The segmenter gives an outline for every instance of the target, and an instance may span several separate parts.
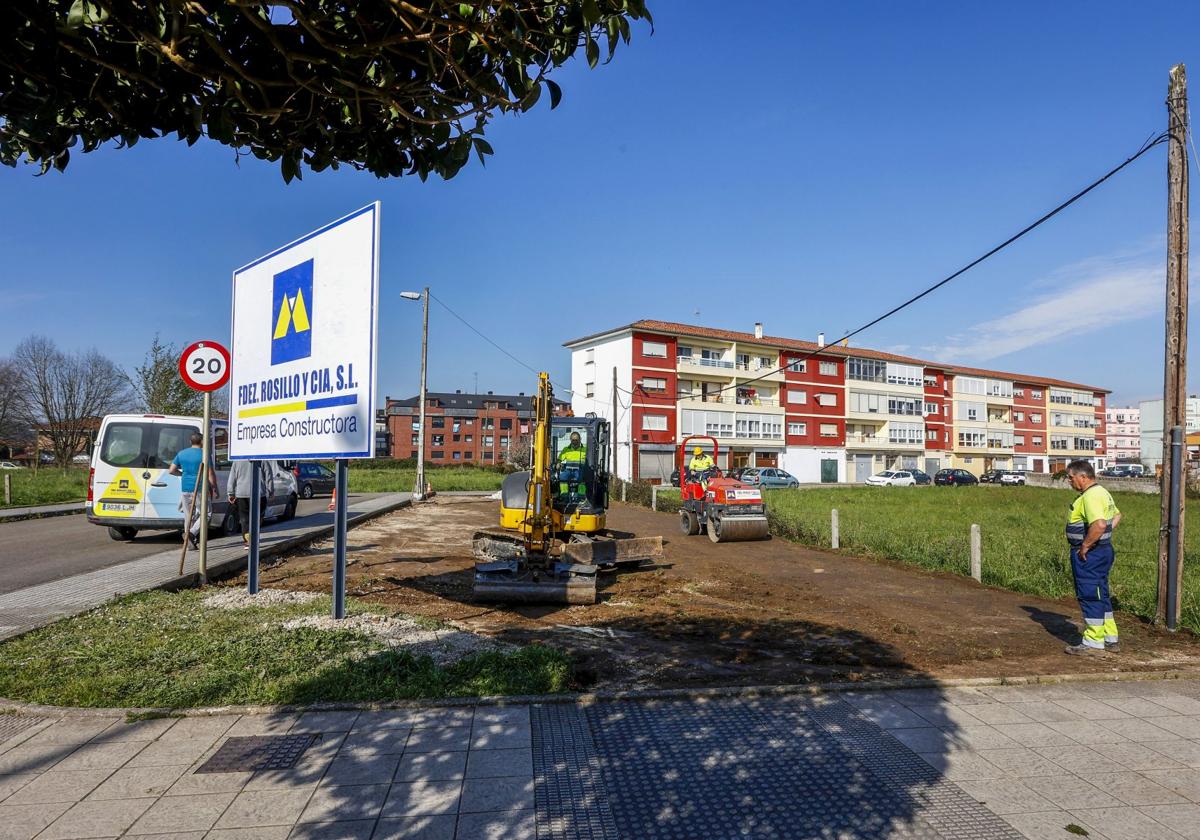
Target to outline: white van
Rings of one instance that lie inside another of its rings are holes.
[[[170,475],[168,468],[178,452],[191,446],[191,435],[201,430],[203,420],[197,417],[139,414],[107,415],[102,422],[91,459],[87,501],[88,522],[106,527],[113,540],[131,541],[140,530],[182,530],[184,524],[181,509],[181,477]],[[224,420],[213,420],[211,429],[219,494],[210,506],[209,525],[217,524],[223,533],[238,533],[237,513],[228,502],[225,492],[230,465],[227,459],[228,423]],[[273,493],[263,500],[263,519],[290,519],[295,516],[298,499],[294,476],[271,460]]]

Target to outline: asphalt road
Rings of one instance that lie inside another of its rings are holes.
[[[4,523],[0,523],[0,594],[106,567],[182,546],[176,532],[144,532],[131,542],[118,542],[110,539],[106,528],[89,523],[84,514],[78,514]],[[312,500],[300,500],[297,515],[302,516],[325,510],[329,502],[329,498],[317,498]],[[277,523],[265,525],[264,530],[271,530]]]

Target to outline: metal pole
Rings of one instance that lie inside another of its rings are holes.
[[[970,574],[972,578],[981,583],[982,560],[981,553],[981,532],[979,524],[972,524],[970,528]]]
[[[618,476],[617,433],[617,414],[618,406],[617,383],[617,369],[615,365],[612,369],[612,406],[611,433],[610,437],[612,448],[612,472],[615,478]]]
[[[333,619],[343,619],[345,615],[346,561],[347,537],[347,510],[348,460],[339,458],[336,462],[336,486],[335,533],[335,552],[333,574]]]
[[[839,513],[838,509],[831,509],[831,546],[834,550],[840,548],[840,540]]]
[[[261,478],[260,474],[261,462],[252,460],[251,497],[250,495],[249,514],[248,587],[249,594],[254,595],[259,592],[259,547],[261,520],[260,498],[261,494]]]
[[[424,287],[423,296],[423,324],[420,375],[419,418],[416,476],[413,493],[414,499],[420,499],[424,497],[426,483],[424,466],[425,452],[426,427],[427,377],[427,354],[429,311],[429,287]]]
[[[1171,482],[1169,488],[1170,519],[1167,538],[1168,562],[1166,585],[1166,625],[1169,630],[1176,631],[1180,608],[1180,575],[1182,532],[1179,501],[1183,494],[1183,469],[1184,433],[1183,427],[1177,425],[1171,428],[1170,437],[1171,459]]]
[[[652,510],[657,511],[657,501],[658,485],[651,485],[652,505]]]
[[[200,512],[199,551],[198,572],[201,585],[207,583],[207,558],[208,524],[210,505],[210,490],[209,485],[210,477],[208,468],[212,457],[211,392],[205,391],[203,399],[203,416],[202,463],[198,475],[200,498]],[[190,526],[190,522],[185,524],[185,541],[187,537],[187,530]]]

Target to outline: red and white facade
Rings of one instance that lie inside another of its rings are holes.
[[[688,434],[707,434],[718,439],[720,466],[779,466],[805,482],[854,482],[885,468],[912,467],[928,471],[959,466],[977,474],[992,468],[1049,472],[1080,456],[1102,467],[1106,461],[1104,390],[1053,379],[935,363],[862,348],[828,347],[810,342],[763,335],[759,324],[752,334],[667,322],[645,320],[566,343],[572,354],[572,409],[576,415],[592,412],[611,420],[621,478],[666,481],[675,465],[677,447]],[[616,417],[613,413],[613,372],[616,376]]]

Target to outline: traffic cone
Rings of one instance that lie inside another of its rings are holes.
[[[327,508],[327,511],[336,511],[336,488],[332,492],[331,500]]]

